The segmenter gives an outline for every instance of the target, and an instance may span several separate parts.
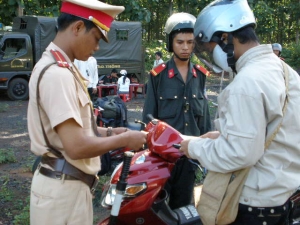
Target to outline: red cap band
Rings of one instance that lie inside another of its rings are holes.
[[[114,18],[108,15],[103,12],[82,6],[74,4],[69,2],[63,1],[62,4],[61,8],[61,12],[66,13],[80,17],[85,18],[83,19],[91,20],[90,17],[92,17],[99,21],[102,26],[100,27],[103,29],[107,31],[109,31],[110,27],[111,24],[114,19]]]

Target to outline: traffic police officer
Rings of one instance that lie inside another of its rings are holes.
[[[150,72],[150,77],[148,82],[147,93],[143,110],[143,121],[148,122],[147,114],[151,114],[156,118],[164,121],[183,134],[187,135],[200,136],[211,129],[207,100],[204,93],[206,77],[210,74],[206,69],[199,65],[193,65],[190,60],[194,47],[194,39],[193,30],[196,19],[193,15],[184,12],[174,14],[168,18],[165,27],[167,47],[168,51],[173,53],[172,58],[168,61],[159,65]],[[169,205],[173,208],[177,208],[191,203],[195,176],[192,165],[187,160],[182,160],[176,164],[170,183],[170,200]]]
[[[93,108],[86,89],[87,80],[82,77],[72,62],[76,59],[85,61],[99,49],[98,43],[101,38],[107,42],[107,33],[115,16],[123,11],[125,7],[109,5],[95,0],[84,1],[78,0],[64,0],[62,4],[61,11],[62,13],[58,19],[58,32],[52,43],[48,46],[34,69],[29,83],[30,95],[28,110],[28,128],[31,141],[31,151],[38,155],[42,155],[41,164],[34,174],[31,187],[30,206],[30,225],[43,224],[93,224],[92,194],[97,183],[97,174],[100,169],[100,156],[110,150],[126,146],[136,150],[140,149],[146,141],[146,134],[139,131],[129,131],[125,128],[97,128],[93,116]],[[42,71],[49,65],[48,69],[43,74]]]

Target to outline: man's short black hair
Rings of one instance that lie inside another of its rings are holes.
[[[117,69],[112,69],[111,73],[118,73]]]
[[[161,58],[162,58],[162,52],[158,51],[154,54],[157,55]]]
[[[86,28],[86,32],[87,32],[92,29],[92,28],[97,27],[92,21],[87,20],[80,17],[79,17],[65,13],[61,13],[57,20],[58,27],[58,31],[62,31],[64,30],[72,23],[79,20],[83,21]]]
[[[255,31],[254,27],[251,25],[249,25],[233,32],[232,33],[233,37],[238,39],[241,44],[244,44],[250,42],[259,42],[259,39],[256,34]]]

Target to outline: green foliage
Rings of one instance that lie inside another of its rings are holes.
[[[9,176],[2,176],[0,179],[1,186],[0,187],[0,205],[6,205],[5,209],[4,207],[3,209],[5,213],[8,217],[14,218],[13,223],[15,225],[26,225],[30,224],[29,215],[29,211],[30,203],[29,205],[30,199],[30,198],[29,194],[25,200],[25,201],[21,199],[16,199],[14,192],[10,189],[8,184],[11,180]],[[14,216],[12,212],[18,212],[18,214]]]
[[[110,175],[106,175],[108,176],[101,176],[99,177],[98,190],[101,191],[99,190],[103,191],[101,189],[104,184],[110,180]]]
[[[153,68],[153,64],[155,59],[155,52],[160,51],[162,52],[162,57],[163,61],[166,61],[170,59],[171,55],[166,49],[166,44],[164,41],[160,40],[152,40],[154,41],[146,42],[144,40],[145,52],[145,69],[147,73]]]
[[[205,176],[203,169],[202,167],[202,171],[199,169],[196,171],[195,176],[196,174],[195,185],[203,184]]]
[[[175,12],[188,12],[196,17],[202,9],[212,1],[210,0],[201,0],[203,1],[194,0],[110,0],[106,1],[106,3],[125,6],[125,11],[118,16],[116,20],[125,21],[141,21],[143,25],[144,30],[143,34],[145,39],[149,42],[153,40],[160,40],[165,38],[163,33],[164,25],[168,17]],[[257,31],[262,43],[271,43],[276,42],[284,44],[284,43],[299,42],[300,22],[300,2],[295,0],[248,0],[250,7],[252,8],[257,19]],[[24,15],[33,15],[58,16],[62,0],[30,0],[26,1],[20,0],[0,0],[1,7],[0,10],[0,22],[6,25],[11,25],[13,17],[17,16],[22,8]]]
[[[257,26],[256,31],[260,38],[261,42],[265,42],[270,43],[272,42],[272,39],[270,34],[274,31],[276,26],[275,21],[273,17],[273,12],[274,10],[270,7],[263,1],[259,1],[255,6],[253,10],[255,15],[257,19]]]
[[[13,224],[16,225],[25,225],[30,224],[30,215],[29,211],[30,207],[30,196],[28,196],[23,204],[23,202],[20,203],[20,205],[22,208],[19,214],[15,215],[14,217]]]
[[[0,149],[0,164],[7,163],[16,162],[16,158],[14,153],[12,149]]]
[[[283,47],[282,56],[285,60],[285,62],[295,69],[295,70],[299,70],[300,68],[300,44],[291,43]]]
[[[9,183],[9,176],[4,176],[0,177],[1,184],[0,187],[0,201],[2,205],[2,203],[4,204],[13,200],[13,193],[7,186],[8,181]]]

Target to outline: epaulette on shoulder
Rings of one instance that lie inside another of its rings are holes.
[[[166,64],[164,63],[162,63],[160,64],[149,72],[154,76],[156,76],[160,73],[166,68]]]
[[[52,54],[56,62],[59,67],[69,68],[70,66],[66,59],[65,58],[62,54],[62,53],[56,50],[52,50],[54,49],[50,50],[50,51]]]
[[[203,67],[197,64],[194,66],[194,67],[201,72],[207,76],[210,76],[210,72]]]

